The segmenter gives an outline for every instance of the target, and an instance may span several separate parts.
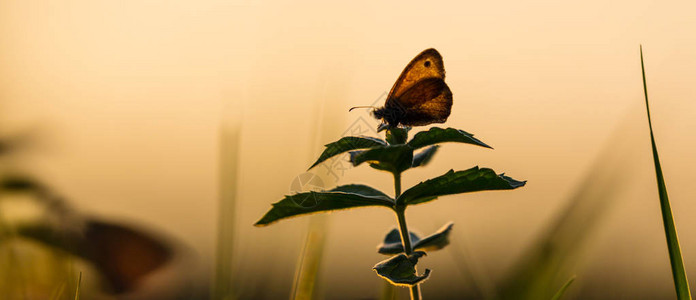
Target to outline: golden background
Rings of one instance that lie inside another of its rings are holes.
[[[442,53],[455,106],[446,125],[471,132],[496,150],[453,144],[444,145],[430,166],[404,174],[405,187],[452,169],[484,166],[528,182],[523,189],[446,197],[408,210],[409,226],[427,234],[450,220],[454,221],[453,241],[484,286],[503,275],[510,265],[555,218],[599,156],[617,164],[603,168],[627,187],[613,195],[605,213],[597,216],[597,227],[583,246],[583,255],[569,272],[578,276],[569,295],[613,299],[660,298],[673,292],[650,154],[642,91],[638,46],[643,44],[654,127],[691,285],[696,287],[696,207],[691,175],[696,172],[696,118],[696,4],[692,1],[418,1],[355,1],[345,5],[320,1],[281,1],[239,0],[227,1],[0,1],[0,134],[30,130],[40,134],[39,148],[14,162],[15,168],[28,171],[61,193],[82,212],[154,227],[189,246],[201,257],[200,274],[206,278],[214,266],[218,202],[225,190],[236,190],[235,267],[240,289],[267,286],[266,298],[287,297],[309,218],[294,218],[262,229],[251,226],[276,201],[289,192],[292,179],[306,171],[326,143],[336,140],[359,122],[377,126],[366,110],[346,112],[350,106],[380,104],[405,65],[422,50],[433,46]],[[360,209],[330,214],[321,275],[321,291],[326,299],[351,299],[378,294],[382,283],[369,268],[381,258],[373,248],[396,220],[386,209]],[[443,251],[430,254],[421,263],[435,271],[423,287],[424,295],[471,289],[471,280],[454,265],[453,255]],[[324,174],[327,184],[361,182],[392,192],[390,175],[361,166],[332,178]],[[231,174],[237,174],[237,182],[225,181]]]

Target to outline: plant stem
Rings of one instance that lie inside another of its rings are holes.
[[[401,235],[402,244],[406,255],[411,255],[413,252],[410,236],[405,217],[405,206],[396,206],[394,209],[396,213]],[[401,193],[401,173],[394,173],[395,199],[399,197]],[[421,296],[420,286],[417,284],[410,287],[410,294],[412,300],[418,300],[422,299]]]
[[[410,237],[405,218],[405,208],[397,208],[396,212],[399,225],[400,229],[401,237],[405,252],[407,255],[411,255],[413,251],[410,239]]]
[[[394,177],[395,193],[395,199],[399,197],[401,193],[401,173],[393,173]]]

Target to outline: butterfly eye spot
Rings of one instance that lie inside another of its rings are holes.
[[[429,67],[431,65],[430,61],[425,61],[424,65],[425,67]]]

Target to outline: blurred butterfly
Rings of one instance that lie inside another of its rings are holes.
[[[0,177],[0,194],[15,192],[33,193],[36,201],[46,207],[48,214],[42,219],[16,224],[12,232],[18,236],[33,240],[53,249],[58,249],[82,259],[90,264],[102,275],[104,280],[101,291],[110,295],[121,295],[120,299],[208,299],[204,296],[206,291],[199,291],[191,284],[193,280],[195,265],[187,247],[161,233],[144,229],[132,224],[106,220],[78,212],[71,207],[64,200],[49,189],[33,179],[24,177]],[[0,244],[6,240],[8,236],[0,236]],[[182,281],[190,285],[181,286]],[[180,296],[175,298],[172,294]]]
[[[410,126],[422,126],[434,123],[444,123],[450,115],[453,102],[452,93],[444,81],[445,75],[444,65],[442,57],[437,50],[431,48],[422,52],[411,61],[402,72],[389,93],[384,107],[373,109],[374,118],[380,119],[389,127],[395,127],[399,125]]]

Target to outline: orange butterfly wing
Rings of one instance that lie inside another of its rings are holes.
[[[428,78],[420,81],[407,90],[399,97],[394,100],[393,105],[399,105],[399,110],[403,111],[403,115],[400,121],[401,124],[409,126],[420,126],[435,123],[444,123],[450,115],[453,99],[451,91],[444,81],[439,78]]]
[[[385,107],[392,111],[397,111],[399,123],[408,126],[419,126],[434,123],[444,123],[450,114],[453,101],[451,91],[444,81],[445,75],[444,65],[442,57],[437,50],[430,48],[417,55],[405,68],[390,91]]]
[[[443,80],[445,79],[445,72],[442,57],[437,50],[432,48],[425,50],[415,57],[404,69],[392,88],[387,98],[397,98],[413,86],[419,81],[426,78],[439,78]]]

